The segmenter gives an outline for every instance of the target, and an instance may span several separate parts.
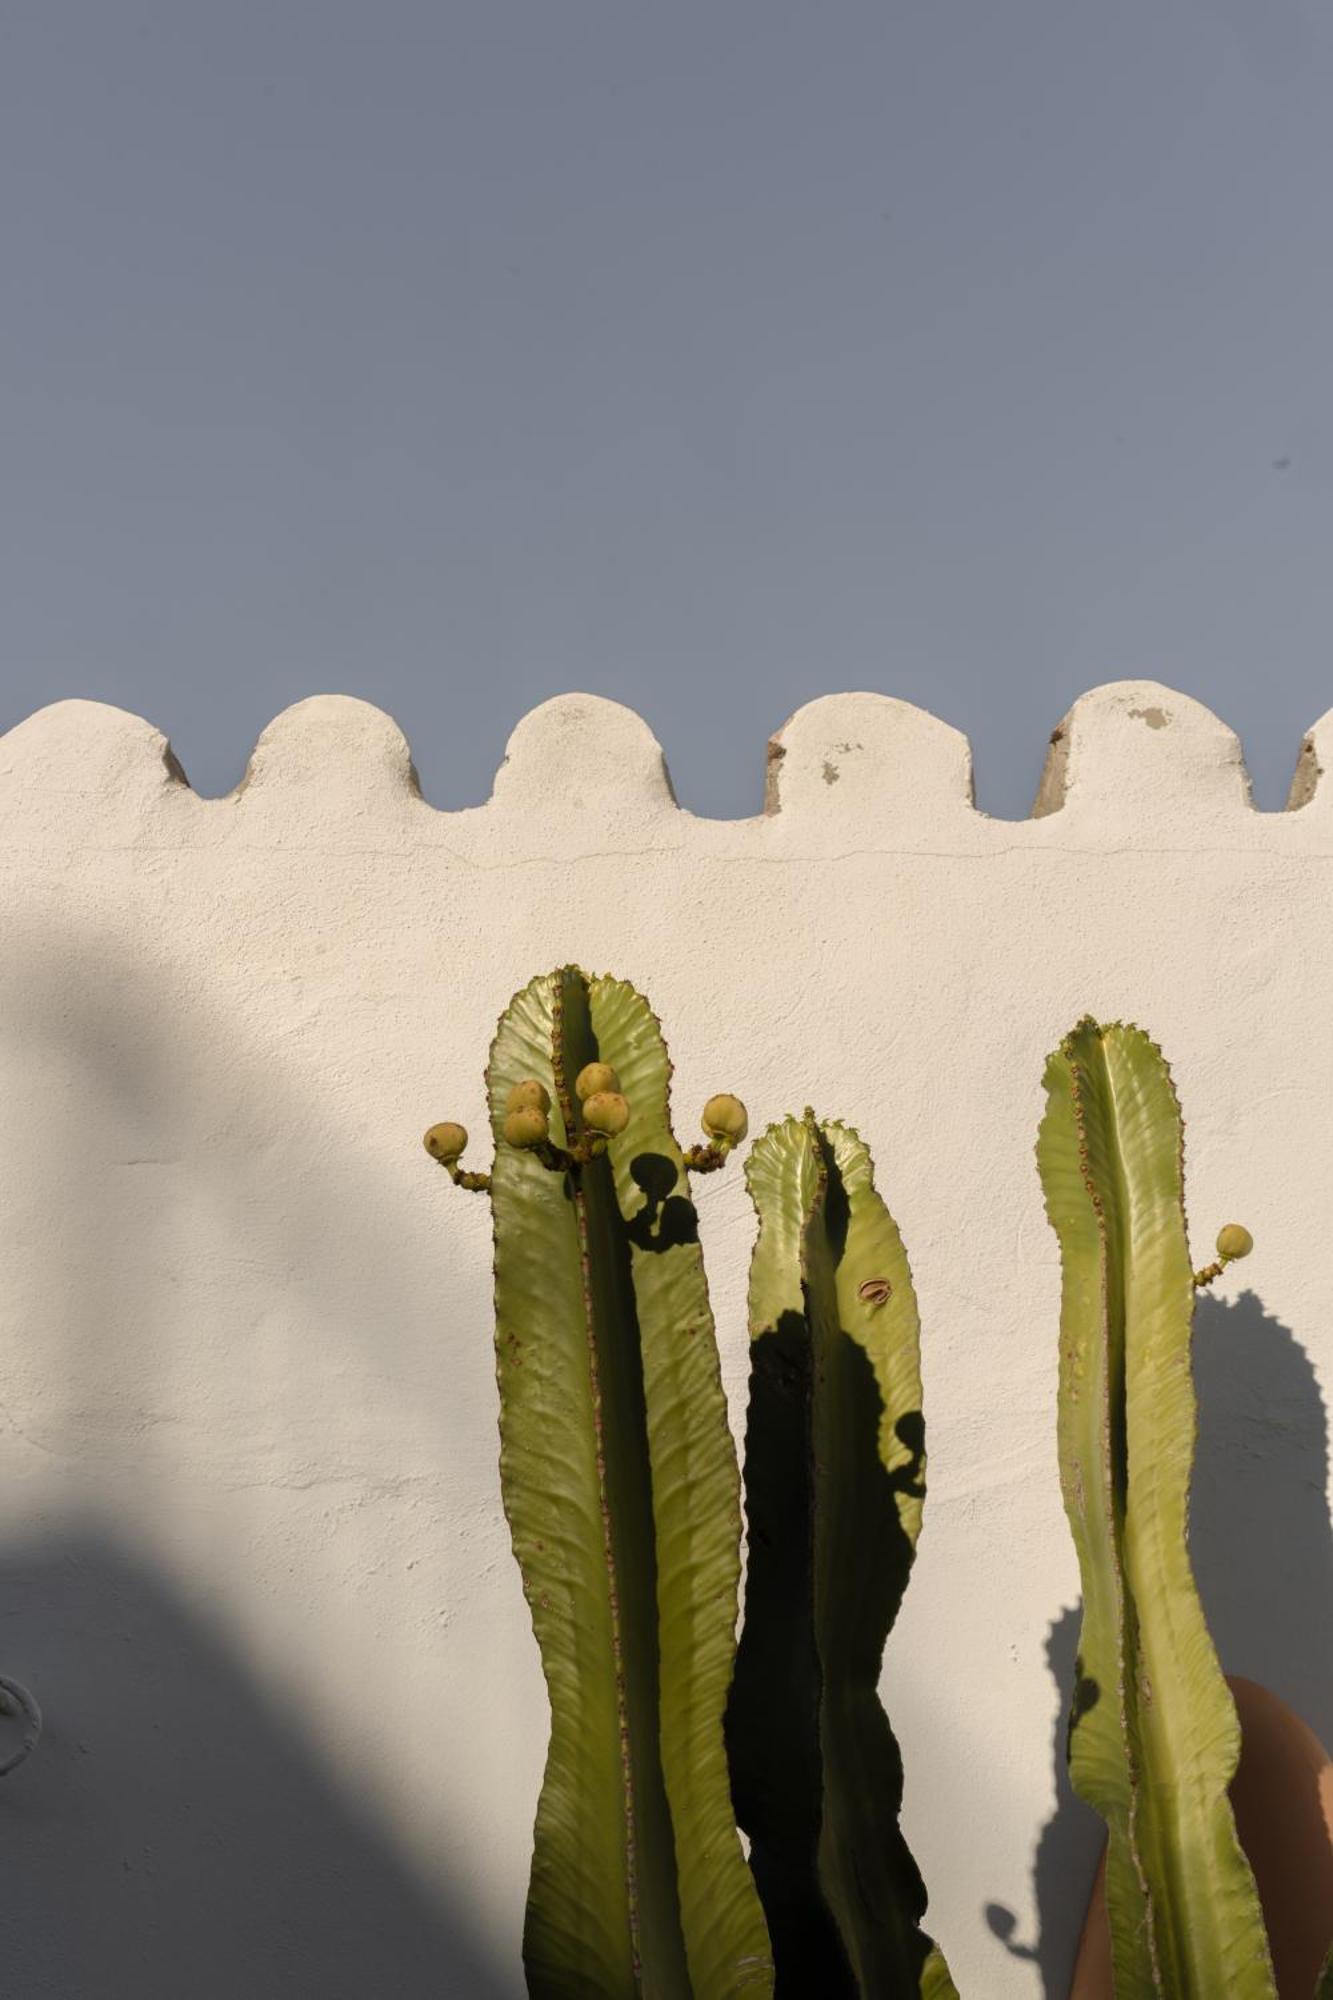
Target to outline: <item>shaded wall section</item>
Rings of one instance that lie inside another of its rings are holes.
[[[299,1716],[286,1716],[259,1691],[225,1643],[179,1603],[165,1584],[91,1528],[7,1553],[0,1563],[0,1652],[44,1691],[46,1729],[20,1780],[0,1790],[0,1849],[6,1886],[0,1938],[6,1992],[27,1995],[279,2000],[363,2000],[372,1993],[436,2000],[442,1991],[492,2000],[513,1992],[441,1885],[434,1897],[412,1880],[371,1816],[333,1780],[303,1737]]]

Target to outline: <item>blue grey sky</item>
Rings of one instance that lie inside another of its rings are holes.
[[[1333,10],[1326,0],[824,0],[598,0],[0,0],[0,727],[67,694],[116,701],[165,728],[198,791],[229,790],[271,714],[316,691],[356,693],[398,716],[435,804],[480,802],[515,720],[538,699],[577,687],[629,701],[662,738],[683,804],[725,816],[759,809],[765,737],[802,701],[850,687],[917,700],[971,735],[981,805],[1015,817],[1029,809],[1048,732],[1079,691],[1111,678],[1149,674],[1203,698],[1242,734],[1261,806],[1282,803],[1303,728],[1333,703]]]

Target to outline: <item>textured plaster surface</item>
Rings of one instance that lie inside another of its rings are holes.
[[[59,702],[0,738],[0,1014],[5,1116],[0,1261],[0,1669],[29,1682],[48,1712],[47,1739],[0,1796],[21,1893],[4,1918],[9,1987],[30,1995],[519,1995],[518,1940],[546,1725],[544,1689],[499,1501],[487,1203],[454,1191],[419,1145],[424,1126],[446,1115],[485,1135],[482,1069],[498,1012],[531,974],[569,959],[631,979],[651,997],[671,1045],[678,1130],[722,1087],[745,1097],[754,1130],[807,1102],[860,1128],[906,1239],[922,1307],[930,1485],[917,1568],[885,1661],[884,1692],[906,1759],[906,1826],[960,1990],[993,2000],[1055,1992],[1086,1890],[1096,1836],[1080,1807],[1057,1809],[1055,1741],[1068,1684],[1077,1573],[1059,1499],[1053,1438],[1059,1268],[1032,1158],[1045,1054],[1083,1011],[1146,1025],[1171,1059],[1187,1118],[1186,1178],[1196,1263],[1225,1219],[1244,1220],[1258,1245],[1200,1317],[1205,1410],[1237,1443],[1204,1479],[1195,1540],[1227,1666],[1273,1684],[1325,1732],[1314,1584],[1332,1600],[1323,1401],[1332,1369],[1333,872],[1332,715],[1301,745],[1290,811],[1255,812],[1237,740],[1209,711],[1162,685],[1127,681],[1085,695],[1057,731],[1034,818],[1005,823],[974,810],[966,739],[910,704],[856,693],[810,703],[770,746],[768,812],[739,823],[699,820],[676,806],[659,747],[634,713],[588,695],[547,702],[518,726],[486,807],[446,813],[425,804],[397,725],[367,703],[319,696],[276,717],[233,796],[199,799],[149,723],[98,703]],[[696,1184],[727,1384],[739,1436],[747,1366],[743,1295],[753,1221],[738,1170]]]

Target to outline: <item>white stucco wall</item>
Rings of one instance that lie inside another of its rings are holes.
[[[931,1892],[931,1921],[964,1994],[1006,2000],[1044,1992],[1042,1964],[1005,1947],[986,1920],[988,1904],[1014,1913],[1011,1947],[1037,1950],[1054,1991],[1081,1916],[1094,1824],[1075,1806],[1037,1849],[1056,1807],[1055,1742],[1064,1697],[1047,1669],[1047,1639],[1078,1593],[1059,1499],[1053,1433],[1058,1265],[1032,1158],[1045,1053],[1084,1010],[1148,1027],[1172,1061],[1187,1119],[1187,1184],[1196,1259],[1238,1218],[1258,1249],[1200,1310],[1198,1370],[1205,1418],[1195,1520],[1198,1561],[1227,1666],[1265,1679],[1333,1734],[1321,1680],[1333,1642],[1322,1382],[1333,1372],[1333,714],[1311,733],[1289,811],[1255,812],[1234,736],[1207,709],[1155,683],[1115,683],[1080,700],[1052,748],[1040,813],[1020,824],[978,814],[966,740],[931,715],[881,696],[848,694],[811,703],[770,753],[770,811],[746,822],[707,822],[674,804],[658,747],[637,717],[579,694],[539,708],[516,731],[486,807],[437,811],[421,797],[397,726],[374,706],[321,696],[284,712],[264,731],[239,790],[197,798],[150,724],[112,708],[65,701],[0,739],[0,1669],[28,1681],[48,1712],[37,1754],[0,1788],[6,1990],[27,1996],[514,1996],[531,1824],[547,1713],[537,1657],[499,1503],[487,1203],[455,1193],[420,1148],[426,1124],[446,1115],[484,1134],[482,1068],[498,1012],[532,974],[569,959],[632,979],[662,1017],[675,1065],[674,1102],[683,1134],[719,1088],[737,1091],[753,1126],[808,1103],[856,1123],[876,1155],[879,1184],[903,1227],[923,1319],[930,1476],[920,1559],[892,1640],[883,1682],[906,1763],[906,1827]],[[744,1282],[753,1232],[739,1169],[697,1182],[697,1199],[737,1432],[745,1403]]]

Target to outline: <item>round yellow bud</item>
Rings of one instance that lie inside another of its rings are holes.
[[[584,1123],[593,1130],[613,1136],[622,1132],[629,1122],[630,1108],[625,1097],[617,1092],[602,1090],[589,1095],[582,1104]]]
[[[521,1104],[506,1115],[503,1125],[503,1136],[510,1145],[519,1148],[531,1148],[546,1140],[549,1134],[548,1120],[545,1112],[536,1104]]]
[[[1217,1254],[1226,1261],[1233,1261],[1247,1256],[1253,1248],[1253,1236],[1244,1226],[1232,1223],[1224,1226],[1219,1232],[1216,1242]]]
[[[423,1142],[427,1151],[436,1161],[451,1162],[463,1154],[468,1142],[468,1133],[462,1125],[451,1122],[443,1122],[434,1125],[425,1133]]]
[[[612,1066],[598,1061],[585,1066],[576,1078],[575,1089],[579,1099],[584,1102],[594,1095],[609,1093],[619,1093],[620,1085],[617,1073]]]
[[[723,1093],[711,1097],[706,1104],[702,1116],[702,1128],[709,1137],[715,1140],[725,1138],[736,1144],[745,1138],[748,1128],[748,1115],[742,1102],[733,1095]]]
[[[551,1100],[548,1091],[538,1079],[530,1078],[519,1081],[511,1088],[506,1097],[505,1109],[508,1113],[521,1108],[537,1108],[544,1116],[550,1112]]]

